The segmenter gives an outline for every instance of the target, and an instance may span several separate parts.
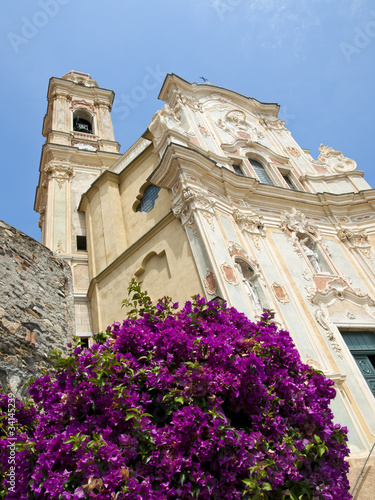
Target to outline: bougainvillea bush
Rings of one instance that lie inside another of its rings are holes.
[[[103,334],[96,334],[94,347],[71,346],[69,357],[62,357],[55,352],[55,370],[30,384],[31,402],[16,402],[14,437],[6,434],[9,396],[3,395],[1,400],[3,435],[0,452],[2,481],[2,499],[69,499],[94,498],[98,500],[143,499],[349,499],[346,456],[346,429],[334,424],[329,404],[335,395],[333,383],[317,371],[302,363],[288,333],[275,327],[270,311],[264,313],[261,321],[254,323],[222,301],[209,302],[197,296],[180,310],[166,297],[153,306],[147,295],[134,281],[129,287],[130,297],[125,303],[132,306],[124,323],[115,323]],[[15,487],[9,488],[9,444],[15,443]]]

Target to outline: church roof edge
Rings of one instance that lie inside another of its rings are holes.
[[[173,73],[168,73],[166,76],[157,99],[159,99],[167,103],[170,98],[170,94],[173,84],[177,85],[183,89],[188,90],[194,90],[198,89],[211,93],[215,89],[216,91],[231,95],[237,99],[244,99],[248,102],[253,103],[258,107],[262,108],[266,111],[270,112],[272,110],[276,117],[280,109],[280,105],[276,103],[267,103],[260,101],[255,98],[246,96],[235,91],[223,87],[217,86],[209,82],[202,83],[190,82]]]

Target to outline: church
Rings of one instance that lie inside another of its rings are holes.
[[[211,299],[218,296],[256,322],[265,308],[275,311],[275,322],[290,333],[303,361],[334,380],[337,393],[332,409],[338,422],[348,427],[352,460],[359,462],[368,456],[375,436],[375,194],[354,161],[328,146],[321,145],[319,158],[315,159],[297,143],[278,115],[279,105],[260,101],[208,83],[190,83],[174,74],[167,74],[158,97],[166,103],[153,117],[144,134],[122,155],[113,131],[111,116],[114,92],[99,87],[89,74],[71,71],[62,77],[50,79],[47,96],[48,104],[43,126],[44,143],[41,156],[39,182],[36,193],[35,210],[39,212],[42,243],[67,262],[73,271],[76,334],[85,339],[125,316],[120,304],[126,298],[128,282],[135,277],[154,300],[167,294],[182,304],[196,293]]]

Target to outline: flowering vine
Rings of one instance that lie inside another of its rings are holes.
[[[252,323],[246,316],[218,300],[209,302],[197,295],[181,309],[166,296],[154,305],[134,280],[129,286],[129,298],[123,302],[128,309],[128,318],[121,323],[115,323],[104,332],[96,334],[92,348],[84,348],[76,342],[66,357],[53,351],[54,371],[30,383],[30,401],[16,401],[14,437],[7,434],[9,395],[0,396],[1,417],[0,464],[1,484],[0,497],[9,500],[43,499],[70,500],[94,498],[98,500],[247,499],[351,499],[348,491],[346,429],[334,424],[329,404],[335,396],[333,382],[301,361],[288,332],[278,329],[272,321],[273,314],[265,311],[260,322]],[[8,484],[10,443],[15,443],[15,487]]]

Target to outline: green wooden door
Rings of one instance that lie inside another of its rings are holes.
[[[375,332],[361,331],[349,331],[347,332],[341,332],[343,337],[355,360],[363,376],[375,397]]]

